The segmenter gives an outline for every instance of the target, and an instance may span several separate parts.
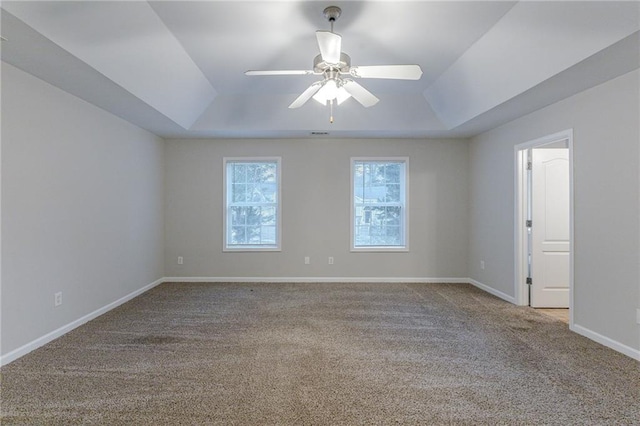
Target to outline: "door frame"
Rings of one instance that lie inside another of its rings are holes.
[[[569,299],[570,327],[573,327],[574,319],[573,305],[574,299],[574,220],[573,141],[573,129],[569,129],[523,143],[514,146],[514,163],[515,167],[514,186],[515,213],[514,222],[514,237],[515,271],[514,284],[516,305],[529,306],[529,291],[526,283],[527,273],[528,239],[525,224],[527,208],[527,150],[539,148],[558,142],[566,141],[569,153],[569,180],[570,190],[569,194],[570,202],[570,251],[569,258],[570,266],[569,289]]]

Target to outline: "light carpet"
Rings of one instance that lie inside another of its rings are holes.
[[[640,363],[569,331],[566,324],[525,307],[516,307],[466,284],[338,283],[196,283],[165,283],[2,368],[1,424],[199,425],[204,424],[245,425],[468,424],[623,425],[640,424]]]

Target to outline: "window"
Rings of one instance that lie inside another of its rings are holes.
[[[352,251],[404,251],[408,250],[407,228],[408,158],[368,159],[353,158],[352,163],[352,210],[351,219]]]
[[[255,159],[235,158],[224,158],[224,186],[226,211],[224,217],[225,241],[224,250],[256,251],[263,250],[280,250],[280,158],[259,158]]]

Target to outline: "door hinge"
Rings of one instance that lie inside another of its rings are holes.
[[[532,226],[532,220],[526,220],[526,226],[527,228],[531,228]]]
[[[533,283],[532,279],[531,277],[527,277],[526,280],[526,284],[528,285],[532,285]]]
[[[532,163],[533,162],[529,161],[527,163],[527,170],[532,170]]]

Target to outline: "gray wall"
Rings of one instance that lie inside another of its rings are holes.
[[[173,277],[250,277],[265,278],[320,277],[467,278],[468,141],[458,140],[306,140],[171,140],[166,143],[165,206],[165,273]],[[410,251],[406,253],[353,253],[349,252],[350,160],[354,156],[410,156]],[[222,165],[224,156],[282,156],[282,205],[283,223],[281,252],[241,253],[223,252],[223,211]],[[177,265],[177,256],[184,256],[184,265]],[[304,256],[311,256],[311,265],[304,265]],[[335,257],[335,265],[328,265],[328,256]]]
[[[635,319],[640,297],[640,274],[639,177],[639,71],[634,71],[473,138],[470,143],[470,184],[469,271],[471,278],[514,297],[514,145],[526,142],[570,128],[574,128],[574,224],[575,236],[574,319],[576,325],[635,349],[640,349],[640,333]],[[486,260],[486,270],[479,269],[480,260]]]
[[[2,62],[2,250],[1,349],[3,355],[72,322],[163,277],[163,140],[7,64]],[[63,306],[54,307],[54,292],[63,291]]]

